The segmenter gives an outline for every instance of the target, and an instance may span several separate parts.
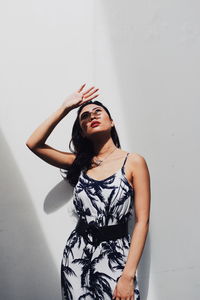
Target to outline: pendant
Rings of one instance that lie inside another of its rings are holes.
[[[97,160],[99,159],[95,160],[95,162],[93,159],[93,163],[99,166],[102,162],[102,160]]]

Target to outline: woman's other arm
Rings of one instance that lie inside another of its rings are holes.
[[[145,160],[142,156],[138,154],[134,154],[133,161],[132,160],[134,187],[135,194],[134,201],[134,207],[135,215],[136,219],[132,236],[130,248],[126,264],[122,273],[122,274],[130,279],[134,277],[139,262],[144,248],[146,239],[148,232],[149,227],[150,211],[151,192],[150,189],[150,176],[147,164]]]

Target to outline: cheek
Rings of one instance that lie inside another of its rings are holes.
[[[108,116],[104,116],[102,119],[102,124],[106,126],[106,127],[109,126],[110,126],[111,122],[111,121]]]
[[[89,124],[83,122],[80,126],[84,134],[85,133],[88,131],[89,125]]]
[[[81,130],[85,131],[85,128],[84,123],[80,122],[79,121],[79,125],[81,129]]]
[[[87,130],[87,125],[86,124],[82,124],[81,127],[83,132],[86,132]]]

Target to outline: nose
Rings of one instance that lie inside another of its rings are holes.
[[[90,115],[90,117],[91,119],[96,118],[96,113],[95,112],[91,112]]]
[[[93,111],[90,115],[91,120],[92,119],[97,117],[95,116],[97,115],[93,114]]]

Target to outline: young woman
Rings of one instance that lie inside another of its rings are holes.
[[[63,297],[68,300],[87,299],[104,300],[108,299],[125,300],[140,300],[140,293],[136,273],[137,267],[143,251],[149,227],[150,209],[150,177],[146,161],[142,156],[136,153],[129,153],[121,148],[114,122],[108,110],[100,101],[91,101],[98,96],[96,88],[92,87],[84,91],[85,83],[79,90],[68,96],[56,112],[55,112],[36,129],[29,138],[26,143],[30,150],[48,163],[59,168],[67,174],[65,178],[74,187],[73,198],[73,203],[79,219],[75,228],[71,233],[66,243],[61,264],[61,284]],[[62,152],[51,147],[44,142],[58,123],[73,109],[78,107],[77,116],[72,129],[72,137],[69,145],[73,143],[74,150],[70,148],[70,152]],[[134,211],[135,223],[132,237],[128,232],[128,222]]]

